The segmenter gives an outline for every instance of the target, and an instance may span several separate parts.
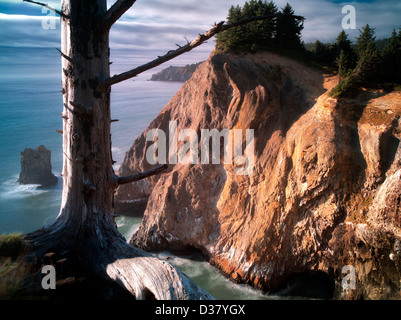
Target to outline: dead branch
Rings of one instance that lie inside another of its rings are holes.
[[[54,12],[60,16],[66,19],[69,19],[70,17],[62,12],[56,9],[51,7],[44,3],[39,2],[30,0],[23,0],[23,2],[26,2],[38,5],[45,7],[51,11]]]
[[[217,24],[215,23],[213,27],[208,31],[204,33],[199,35],[196,39],[177,49],[168,51],[164,56],[158,56],[158,58],[148,63],[123,73],[114,76],[106,79],[101,83],[107,86],[110,86],[123,81],[127,80],[155,67],[195,48],[199,46],[214,36],[218,33],[225,31],[232,28],[247,24],[253,22],[263,20],[269,20],[277,18],[288,18],[300,20],[305,20],[305,18],[300,16],[289,16],[278,14],[274,15],[259,16],[250,18],[242,20],[236,23],[229,24],[225,24],[225,20]]]
[[[116,176],[115,179],[117,184],[119,185],[126,184],[144,179],[149,177],[160,173],[164,171],[168,168],[168,164],[164,164],[143,172],[138,173],[133,175],[122,177]]]
[[[104,19],[104,29],[109,30],[116,21],[137,1],[135,0],[119,0],[114,3],[106,13]]]
[[[60,49],[56,48],[56,50],[60,53],[61,57],[65,58],[65,59],[71,63],[73,63],[73,61],[70,57],[63,53]]]

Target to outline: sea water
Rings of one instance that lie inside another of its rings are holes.
[[[14,232],[28,233],[52,222],[59,213],[61,200],[62,186],[61,172],[62,168],[62,135],[55,130],[62,130],[62,121],[61,68],[59,55],[55,49],[39,48],[10,48],[0,47],[0,141],[1,145],[0,168],[0,234]],[[139,77],[113,86],[111,97],[112,118],[120,121],[112,123],[112,150],[117,169],[133,142],[157,115],[183,84],[175,82],[148,82],[151,72]],[[218,299],[274,299],[248,286],[235,284],[227,279],[199,256],[175,256],[168,252],[161,252],[156,255],[179,268],[199,285]],[[20,170],[20,153],[26,148],[35,148],[42,144],[52,152],[52,164],[53,172],[59,179],[57,186],[42,189],[35,185],[21,185],[17,182]],[[116,219],[119,230],[128,241],[139,226],[142,218],[123,216]],[[114,67],[115,72],[127,70],[130,65],[118,64]]]

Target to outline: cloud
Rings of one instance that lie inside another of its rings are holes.
[[[230,5],[243,5],[246,0],[205,0],[201,1],[189,0],[174,1],[168,0],[137,0],[133,6],[112,28],[110,36],[111,51],[121,54],[125,50],[137,54],[155,57],[175,48],[177,44],[181,45],[186,43],[185,37],[190,41],[197,37],[198,33],[206,32],[214,23],[225,19]],[[357,27],[361,28],[368,23],[375,28],[377,38],[389,36],[393,28],[400,28],[399,15],[401,8],[401,2],[397,0],[368,0],[361,1],[317,0],[289,0],[296,14],[303,15],[306,19],[304,26],[303,37],[304,42],[310,42],[318,39],[325,42],[333,41],[341,30],[341,21],[344,16],[341,11],[342,7],[347,4],[355,5],[357,14]],[[46,30],[42,28],[41,21],[48,16],[42,12],[42,8],[31,4],[23,3],[19,0],[2,0],[0,7],[0,24],[1,36],[0,40],[2,46],[45,46],[60,47],[60,26],[58,21],[55,30]],[[198,56],[207,57],[214,47],[214,43],[211,39],[209,43],[197,49]],[[284,7],[288,0],[275,0],[276,5],[280,8]],[[347,30],[352,40],[358,35],[358,30]],[[46,2],[59,9],[60,1],[51,0]],[[108,6],[112,5],[115,1],[108,1]]]

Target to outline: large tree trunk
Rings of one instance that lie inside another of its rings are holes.
[[[119,232],[113,218],[113,195],[118,185],[132,182],[165,170],[167,166],[160,166],[145,172],[126,177],[117,177],[114,173],[112,167],[110,124],[110,89],[112,85],[131,78],[197,47],[218,33],[238,26],[260,20],[275,19],[279,15],[257,16],[231,24],[218,23],[205,33],[200,35],[194,40],[146,64],[120,74],[110,77],[109,62],[109,31],[112,25],[134,4],[136,0],[118,0],[107,10],[107,0],[62,0],[61,11],[53,9],[61,17],[63,109],[63,193],[60,213],[54,223],[39,230],[26,235],[26,239],[31,241],[32,255],[39,263],[46,262],[46,253],[53,252],[53,261],[68,261],[63,265],[64,275],[83,275],[109,283],[110,278],[138,299],[146,298],[167,299],[212,299],[210,295],[196,285],[178,270],[166,263],[128,244]],[[24,1],[47,7],[46,4],[31,0]],[[291,19],[303,19],[303,17],[291,16]]]
[[[102,84],[103,80],[109,78],[109,29],[104,27],[103,19],[107,10],[106,0],[62,0],[61,17],[62,60],[63,126],[63,191],[61,209],[59,215],[53,224],[27,235],[26,239],[31,240],[33,253],[40,258],[47,252],[54,252],[57,259],[65,258],[69,261],[68,266],[86,274],[93,273],[96,277],[113,279],[137,298],[153,297],[157,299],[188,299],[211,298],[207,293],[192,283],[186,276],[168,264],[138,249],[128,245],[117,229],[113,216],[113,195],[117,185],[117,180],[113,171],[112,164],[110,125],[110,86]]]

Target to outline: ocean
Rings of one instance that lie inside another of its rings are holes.
[[[62,130],[61,68],[59,54],[54,48],[22,48],[0,47],[0,140],[1,146],[0,169],[0,234],[15,232],[26,233],[37,229],[53,221],[58,214],[60,209],[62,186],[61,172],[62,168],[62,135],[55,130]],[[149,82],[151,74],[163,69],[159,68],[112,87],[111,106],[112,119],[117,119],[121,121],[112,123],[112,150],[117,169],[135,139],[148,125],[181,87],[183,83],[171,82]],[[167,260],[180,269],[217,299],[276,299],[248,286],[236,284],[227,279],[216,269],[199,257],[175,256],[168,252],[161,252],[156,255]],[[52,170],[59,180],[57,185],[51,188],[40,189],[37,185],[19,185],[18,180],[20,169],[20,153],[26,148],[35,148],[42,144],[52,152]],[[116,219],[121,234],[128,240],[141,223],[141,218],[123,216]],[[127,70],[131,67],[128,63],[131,57],[126,58],[123,63],[115,63],[112,68],[112,74]],[[149,59],[144,54],[142,60]]]

